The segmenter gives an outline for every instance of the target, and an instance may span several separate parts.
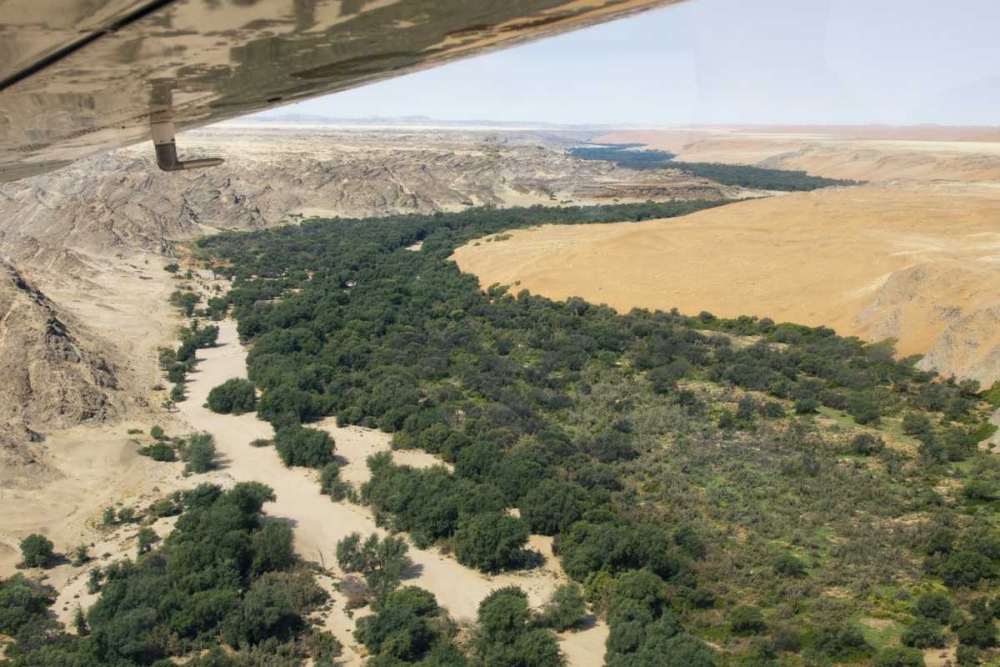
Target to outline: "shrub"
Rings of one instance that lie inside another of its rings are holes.
[[[539,621],[543,626],[552,628],[557,631],[562,632],[578,624],[584,617],[586,613],[586,608],[582,593],[577,585],[570,583],[558,587],[541,613]]]
[[[911,435],[917,435],[925,433],[929,431],[931,426],[929,419],[923,414],[916,412],[909,412],[904,415],[902,422],[902,430],[904,434]]]
[[[324,431],[310,429],[297,425],[280,428],[274,437],[274,444],[282,460],[286,466],[302,466],[314,468],[321,468],[334,461],[334,452],[335,444],[332,438]]]
[[[187,464],[185,470],[188,472],[200,474],[209,471],[214,467],[215,451],[214,437],[210,433],[204,432],[193,435],[189,439],[184,452]]]
[[[808,415],[817,413],[819,407],[819,403],[816,399],[808,397],[795,399],[794,406],[794,410],[797,415]]]
[[[815,649],[834,660],[846,660],[851,659],[858,655],[867,653],[870,649],[861,632],[855,627],[844,625],[830,626],[820,628],[815,634],[813,644]]]
[[[873,456],[881,453],[885,448],[885,443],[883,439],[867,433],[862,433],[853,437],[851,441],[851,450],[856,454],[864,456]]]
[[[256,407],[256,393],[254,385],[248,380],[240,378],[232,378],[213,388],[208,394],[207,405],[212,411],[221,414],[233,414],[238,415],[254,411]]]
[[[776,573],[782,575],[792,577],[799,577],[804,575],[806,571],[804,563],[798,558],[792,554],[787,552],[783,552],[776,557],[773,566]]]
[[[948,623],[953,613],[953,608],[950,598],[946,595],[938,593],[927,593],[918,598],[915,605],[916,613],[921,616],[934,619],[942,623]]]
[[[53,555],[53,543],[47,538],[38,534],[32,534],[22,540],[20,544],[20,548],[22,556],[22,565],[26,567],[47,567]]]
[[[902,643],[906,646],[917,648],[940,648],[944,646],[945,640],[940,623],[936,620],[931,618],[921,617],[903,631],[901,638]]]
[[[765,628],[763,616],[760,609],[755,606],[745,605],[737,607],[733,610],[730,616],[730,628],[734,633],[746,635],[753,634],[759,634],[763,632]]]
[[[455,533],[453,540],[453,549],[460,563],[487,572],[493,573],[519,566],[522,562],[523,548],[529,537],[528,526],[524,521],[501,513],[490,513],[476,514],[465,521]]]
[[[162,442],[157,442],[141,448],[137,451],[141,455],[151,457],[154,461],[165,462],[171,462],[175,461],[177,457],[174,448],[167,444]]]
[[[876,656],[873,663],[874,667],[924,667],[925,663],[923,653],[919,650],[914,648],[898,647],[894,647],[885,649]]]

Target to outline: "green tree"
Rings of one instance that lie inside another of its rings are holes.
[[[74,549],[74,555],[72,563],[74,566],[78,567],[90,561],[89,549],[87,545],[81,544]]]
[[[159,540],[158,535],[150,528],[145,526],[140,528],[137,534],[137,551],[140,556],[147,553],[151,550],[153,544]]]
[[[579,586],[572,583],[560,586],[556,589],[540,615],[539,621],[543,626],[551,628],[559,632],[567,630],[581,622],[586,614],[586,605]]]
[[[457,559],[463,564],[487,572],[494,573],[521,565],[523,554],[523,548],[529,537],[528,526],[524,521],[501,513],[484,513],[474,515],[460,525],[453,538],[453,546]]]
[[[885,649],[875,656],[874,663],[874,667],[924,667],[925,663],[923,653],[918,649],[903,647],[893,647]]]
[[[185,471],[191,473],[199,474],[207,472],[214,467],[216,452],[214,438],[210,433],[202,432],[193,435],[188,439],[183,458],[186,462]]]
[[[734,633],[747,635],[758,634],[762,633],[765,629],[764,619],[761,611],[758,607],[750,605],[745,605],[734,608],[730,615],[730,628]]]
[[[521,517],[527,522],[532,532],[545,535],[553,535],[566,529],[581,518],[591,505],[587,492],[578,484],[558,480],[546,479],[530,489],[520,502]]]
[[[334,461],[335,442],[325,431],[310,429],[297,425],[280,428],[275,435],[274,444],[282,460],[286,466],[302,466],[314,468],[321,468]]]
[[[920,617],[903,631],[901,638],[902,643],[906,646],[922,649],[944,647],[945,639],[940,623],[934,618]]]
[[[953,607],[950,598],[946,595],[938,593],[927,593],[920,596],[916,602],[915,609],[918,615],[929,618],[935,619],[942,623],[948,623],[952,617],[953,611]]]
[[[89,630],[83,610],[81,606],[78,603],[74,610],[72,620],[72,624],[77,634],[81,636],[88,634]]]
[[[518,587],[507,587],[491,592],[480,604],[477,618],[478,622],[477,634],[473,644],[473,651],[484,667],[505,667],[511,665],[524,665],[528,667],[561,667],[563,662],[554,636],[546,630],[529,628],[531,618],[526,594]]]
[[[248,380],[240,378],[232,378],[211,389],[207,398],[207,406],[214,412],[221,414],[234,414],[238,415],[254,411],[256,407],[256,391],[254,385]]]
[[[22,540],[20,544],[20,548],[22,556],[22,565],[26,567],[39,567],[43,568],[48,566],[53,556],[53,543],[47,538],[38,534],[32,534]]]
[[[402,537],[387,536],[381,539],[374,533],[363,541],[359,533],[353,533],[337,543],[337,559],[340,566],[345,572],[358,573],[363,575],[369,587],[379,601],[384,600],[388,594],[398,587],[406,570],[412,566],[412,561],[408,555],[408,546]]]

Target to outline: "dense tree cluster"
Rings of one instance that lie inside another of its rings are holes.
[[[204,484],[182,494],[184,511],[172,533],[156,548],[152,537],[140,538],[139,560],[114,562],[98,572],[94,585],[101,594],[77,626],[88,630],[84,635],[63,635],[44,614],[53,600],[52,595],[17,576],[0,583],[0,632],[14,636],[17,642],[8,652],[14,666],[63,665],[78,667],[160,665],[165,658],[196,657],[189,664],[199,664],[200,651],[221,641],[232,648],[227,662],[205,662],[201,664],[300,664],[301,659],[322,651],[340,653],[335,641],[310,629],[304,617],[326,599],[326,594],[313,582],[311,574],[298,567],[292,550],[292,533],[286,523],[263,520],[262,505],[275,498],[270,488],[256,483],[242,483],[225,492],[218,486]],[[293,662],[279,662],[279,655],[298,655]],[[255,663],[241,661],[256,654]]]
[[[1000,551],[982,550],[998,538],[987,521],[1000,470],[975,451],[985,412],[975,387],[918,370],[913,359],[896,360],[891,346],[837,336],[834,331],[748,317],[733,319],[636,309],[623,315],[577,298],[559,302],[494,286],[484,290],[447,260],[457,245],[478,237],[532,224],[638,220],[682,214],[718,203],[679,202],[583,208],[476,209],[456,214],[325,221],[249,234],[221,234],[200,242],[204,255],[225,261],[214,269],[234,280],[229,296],[243,340],[252,342],[248,376],[262,394],[256,410],[288,437],[286,463],[329,469],[324,486],[339,478],[331,447],[295,446],[308,421],[335,414],[339,423],[377,427],[393,433],[393,447],[426,449],[455,466],[419,470],[394,464],[390,455],[374,456],[361,496],[387,528],[409,532],[418,546],[444,541],[466,563],[492,572],[532,562],[523,548],[529,530],[556,536],[556,550],[568,575],[585,586],[588,601],[610,620],[620,665],[639,665],[666,643],[686,661],[712,661],[711,652],[673,624],[690,621],[719,625],[724,634],[747,634],[711,607],[734,608],[738,590],[755,601],[765,619],[771,612],[809,626],[798,636],[781,624],[754,626],[785,654],[872,656],[872,647],[855,643],[855,627],[825,613],[816,588],[839,580],[857,596],[843,603],[860,612],[874,584],[895,585],[895,573],[935,579],[957,590],[979,587],[996,575]],[[655,622],[667,617],[657,637],[623,635],[615,628],[632,617],[611,614],[614,585],[641,570],[671,589],[671,598],[646,609]],[[977,502],[983,521],[962,521],[939,549],[924,524],[905,531],[895,527],[898,517],[931,515],[947,525]],[[959,473],[971,491],[945,500],[934,489],[937,480]],[[912,412],[928,419],[919,436],[892,431]],[[972,463],[958,472],[946,466],[964,458]],[[899,443],[922,452],[920,458],[903,454]],[[833,430],[822,425],[833,418],[845,425]],[[418,253],[405,249],[422,240]]]

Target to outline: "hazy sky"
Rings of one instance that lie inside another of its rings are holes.
[[[299,112],[344,117],[424,115],[441,119],[535,120],[568,123],[779,123],[1000,124],[1000,4],[994,0],[693,0],[687,3],[359,89],[279,109],[277,113]]]

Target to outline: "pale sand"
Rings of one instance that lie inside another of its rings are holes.
[[[681,218],[638,223],[543,227],[515,231],[503,242],[473,242],[457,250],[454,257],[461,269],[477,275],[483,287],[497,282],[558,299],[577,295],[595,303],[606,303],[623,312],[635,307],[677,309],[692,316],[704,310],[725,317],[752,315],[805,324],[833,326],[839,333],[874,340],[895,337],[901,354],[926,353],[925,363],[949,374],[978,379],[987,386],[1000,377],[1000,209],[1000,189],[973,185],[839,188],[736,203]]]
[[[599,143],[644,143],[647,147],[675,152],[682,161],[729,163],[802,170],[817,176],[877,182],[897,180],[934,181],[943,180],[972,182],[1000,180],[1000,135],[995,128],[825,128],[821,127],[781,128],[724,127],[632,130],[614,132],[594,139]]]
[[[259,481],[275,489],[277,500],[265,508],[270,516],[290,520],[295,529],[296,549],[301,556],[336,572],[335,548],[338,541],[353,532],[383,534],[367,508],[344,502],[335,503],[320,493],[314,472],[300,468],[285,468],[273,447],[255,448],[248,445],[251,440],[272,437],[272,427],[251,414],[239,416],[214,414],[203,406],[209,390],[229,378],[246,376],[246,350],[238,343],[235,322],[220,322],[219,346],[200,351],[198,368],[190,377],[188,399],[180,405],[181,413],[194,429],[213,433],[221,456],[222,474],[234,481]],[[537,571],[487,576],[458,564],[455,560],[436,551],[411,548],[410,554],[416,566],[417,575],[407,582],[432,592],[457,621],[465,623],[473,621],[480,601],[491,591],[509,585],[520,586],[528,594],[531,605],[540,606],[565,579],[558,567],[548,566]],[[361,462],[353,459],[388,449],[388,436],[377,431],[355,428],[339,429],[328,420],[322,424],[338,442],[338,454],[347,459],[351,481],[358,482],[364,478],[356,466]],[[603,661],[603,626],[563,636],[560,643],[567,655],[574,656],[571,665],[582,667],[599,666]],[[362,652],[348,632],[354,624],[343,616],[342,599],[327,622],[327,627],[336,634],[356,661]],[[402,463],[424,465],[436,463],[424,453],[395,453]],[[594,654],[595,646],[601,646],[600,654]]]

